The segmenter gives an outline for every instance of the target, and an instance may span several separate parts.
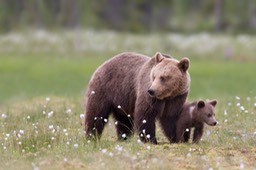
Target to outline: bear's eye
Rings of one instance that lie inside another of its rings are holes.
[[[164,82],[165,81],[165,77],[161,76],[160,79],[161,82]]]
[[[211,117],[211,114],[207,114],[207,117]]]

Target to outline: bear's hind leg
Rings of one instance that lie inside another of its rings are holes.
[[[92,103],[88,103],[88,106],[86,107],[85,122],[85,129],[86,137],[89,138],[96,139],[100,139],[101,136],[105,125],[108,121],[108,120],[110,113],[110,108],[109,110],[106,106],[99,107],[101,106],[96,106]]]
[[[132,135],[133,135],[134,130],[134,126],[133,117],[132,119],[131,115],[122,115],[119,113],[115,113],[114,111],[114,119],[116,120],[115,123],[118,139],[119,140],[125,140]]]

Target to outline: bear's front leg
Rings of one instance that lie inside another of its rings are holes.
[[[193,143],[199,143],[200,140],[203,134],[203,132],[204,124],[202,123],[198,123],[195,127],[193,137]]]
[[[159,113],[161,110],[159,106],[161,105],[160,103],[156,101],[152,104],[151,103],[151,102],[139,98],[136,102],[134,115],[134,119],[135,127],[139,135],[141,141],[145,143],[148,142],[155,144],[157,144],[156,136],[155,135],[156,125],[155,125],[157,113]]]
[[[191,130],[191,128],[187,128],[184,133],[184,142],[188,143],[187,142],[189,141]]]

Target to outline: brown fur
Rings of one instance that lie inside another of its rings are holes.
[[[215,107],[217,103],[216,99],[209,102],[200,101],[191,103],[188,103],[184,104],[183,108],[180,114],[176,124],[176,142],[188,142],[188,141],[190,137],[191,128],[194,127],[193,142],[194,143],[198,143],[200,140],[203,134],[204,123],[205,123],[211,126],[216,126],[217,122],[215,118]]]
[[[190,77],[187,71],[189,66],[189,61],[187,58],[183,58],[180,62],[174,59],[162,55],[158,53],[152,58],[146,56],[141,54],[126,52],[118,55],[106,62],[96,70],[91,79],[86,93],[85,116],[85,129],[87,137],[100,137],[104,128],[106,121],[111,113],[116,121],[116,129],[119,140],[128,137],[133,134],[136,129],[139,133],[140,139],[144,142],[158,143],[155,137],[155,124],[156,118],[158,118],[167,137],[171,141],[175,135],[175,123],[171,124],[171,123],[182,107],[186,100],[189,91],[190,81]]]

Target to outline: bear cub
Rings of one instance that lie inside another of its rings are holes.
[[[190,103],[185,103],[183,106],[182,110],[176,123],[176,142],[188,142],[188,141],[190,137],[191,128],[194,128],[193,141],[193,143],[199,143],[200,140],[203,134],[204,123],[209,124],[207,125],[213,126],[217,125],[218,122],[216,121],[215,114],[215,107],[218,101],[214,100],[207,102],[200,100],[201,101]]]

